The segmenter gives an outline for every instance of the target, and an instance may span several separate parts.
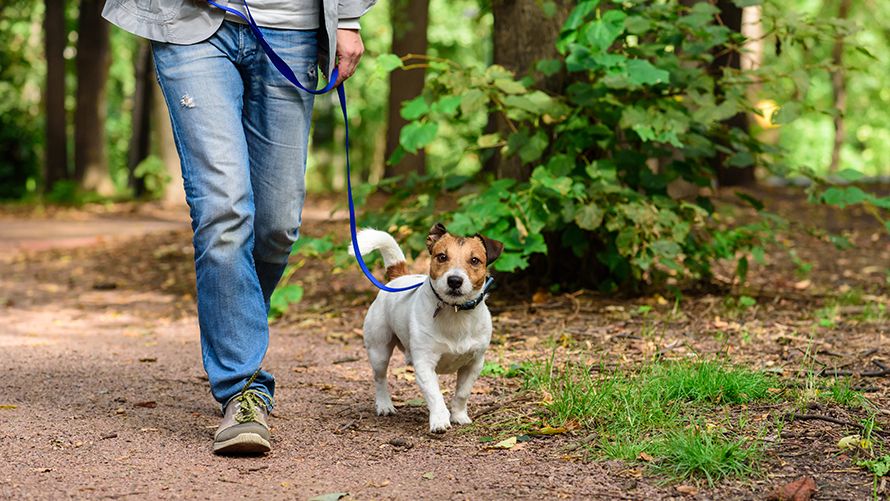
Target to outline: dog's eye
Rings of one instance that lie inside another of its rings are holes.
[[[443,263],[447,261],[448,259],[447,255],[444,253],[440,253],[436,255],[436,259],[439,263]]]
[[[480,259],[476,257],[472,257],[470,260],[470,264],[474,266],[477,266],[481,264],[482,263]]]

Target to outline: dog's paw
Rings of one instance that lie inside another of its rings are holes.
[[[376,414],[379,416],[387,416],[395,414],[396,410],[391,402],[387,403],[376,403]]]
[[[450,419],[451,423],[459,425],[466,425],[472,423],[471,419],[466,412],[452,412]]]
[[[447,429],[451,428],[451,424],[448,418],[447,412],[444,416],[430,416],[430,433],[444,433]]]

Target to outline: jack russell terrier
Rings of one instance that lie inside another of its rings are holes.
[[[453,424],[470,424],[471,420],[467,412],[467,402],[473,385],[483,366],[484,354],[490,342],[492,327],[491,316],[484,302],[491,280],[486,269],[503,251],[503,243],[478,235],[464,238],[452,236],[440,222],[432,227],[425,243],[432,257],[429,275],[408,275],[404,255],[392,236],[385,232],[368,229],[360,231],[357,236],[358,247],[362,255],[378,249],[382,253],[389,287],[401,287],[424,281],[423,285],[410,291],[393,293],[381,291],[370,307],[364,322],[364,342],[373,371],[376,390],[376,414],[386,416],[395,412],[387,382],[387,370],[395,346],[404,352],[407,364],[413,364],[416,380],[429,410],[429,428],[431,433],[442,433]],[[455,372],[457,376],[456,387],[449,412],[439,386],[438,374]]]

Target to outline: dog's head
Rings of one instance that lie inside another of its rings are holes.
[[[430,273],[431,282],[437,294],[449,303],[456,304],[474,299],[482,291],[487,275],[487,266],[496,260],[503,251],[503,243],[478,234],[470,237],[459,237],[449,234],[444,225],[438,223],[430,229],[426,243],[431,256]]]

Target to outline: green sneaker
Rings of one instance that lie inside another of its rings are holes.
[[[213,448],[214,454],[227,455],[253,455],[266,453],[271,450],[270,437],[270,430],[267,424],[268,410],[263,397],[270,398],[266,393],[252,389],[247,389],[231,399],[226,405],[223,419],[215,434]]]

